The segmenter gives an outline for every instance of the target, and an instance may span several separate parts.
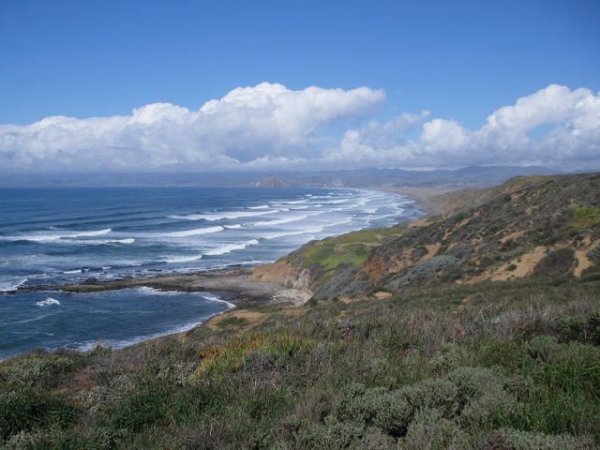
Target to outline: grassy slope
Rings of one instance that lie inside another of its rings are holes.
[[[36,353],[0,363],[0,440],[6,447],[43,448],[515,448],[595,448],[600,441],[600,277],[535,276],[501,282],[483,281],[466,286],[442,280],[397,291],[387,300],[375,300],[359,294],[351,298],[314,300],[302,308],[282,305],[235,311],[183,336],[160,339],[120,351],[99,349],[87,354],[60,352],[51,355]],[[331,283],[341,271],[356,273],[379,251],[420,230],[397,228],[392,231],[361,232],[313,244],[289,256],[289,261],[311,267],[317,265],[318,283]],[[593,233],[596,222],[589,223],[587,211],[567,224],[578,233]],[[595,207],[578,203],[574,208]],[[597,264],[587,271],[600,270]]]
[[[326,243],[306,246],[285,260],[297,266],[310,267],[313,277],[312,286],[318,298],[361,295],[383,288],[395,292],[422,286],[456,282],[471,283],[483,280],[501,280],[522,278],[532,276],[586,276],[595,270],[589,255],[600,243],[600,174],[542,177],[519,177],[497,188],[445,194],[438,203],[451,213],[431,219],[417,227],[398,231],[396,237],[374,248],[361,263],[340,267],[335,275],[323,278],[321,273],[329,271],[330,263],[319,250],[318,245],[325,247]]]

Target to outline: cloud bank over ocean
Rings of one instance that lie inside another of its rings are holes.
[[[80,119],[54,115],[29,125],[0,125],[0,171],[119,170],[131,171],[162,170],[236,170],[253,169],[382,167],[429,168],[481,164],[544,164],[577,168],[600,167],[600,94],[584,88],[573,89],[553,84],[492,112],[479,129],[470,130],[454,119],[433,117],[429,111],[400,114],[386,121],[375,119],[386,98],[384,91],[363,87],[351,90],[310,87],[300,90],[292,90],[280,84],[262,83],[252,87],[238,87],[221,98],[208,101],[196,111],[168,103],[154,103],[133,110],[131,115]]]

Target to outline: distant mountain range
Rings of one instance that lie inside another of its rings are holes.
[[[60,174],[5,174],[0,177],[0,187],[43,187],[142,186],[204,186],[227,187],[258,186],[273,187],[367,187],[387,185],[404,186],[421,186],[446,185],[472,187],[481,187],[495,185],[515,176],[555,174],[561,171],[544,167],[534,166],[523,167],[505,166],[475,166],[452,170],[442,170],[420,171],[396,169],[365,169],[300,172],[296,171],[246,172],[163,173],[82,173]]]

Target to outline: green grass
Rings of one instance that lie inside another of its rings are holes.
[[[248,325],[249,323],[247,319],[238,317],[231,317],[224,319],[217,323],[218,328],[231,328],[242,327]]]
[[[588,228],[600,222],[600,207],[580,207],[582,206],[574,208],[574,227],[579,230]]]
[[[367,258],[372,248],[380,245],[387,240],[400,236],[406,229],[399,226],[390,228],[378,229],[371,229],[354,232],[316,242],[299,249],[302,267],[309,267],[319,264],[325,271],[330,271],[342,266],[349,268],[355,268],[360,266]]]
[[[38,353],[0,363],[0,426],[6,447],[55,448],[290,448],[421,448],[494,448],[592,448],[600,442],[600,348],[597,340],[600,282],[569,282],[554,287],[542,281],[524,281],[410,290],[387,301],[357,301],[349,304],[336,301],[316,301],[299,315],[284,315],[280,304],[250,333],[232,336],[229,327],[215,330],[203,329],[184,340],[164,338],[119,351],[98,350],[87,354],[68,352],[47,355]]]

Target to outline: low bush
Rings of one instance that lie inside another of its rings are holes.
[[[77,410],[56,395],[49,393],[39,393],[29,388],[17,388],[12,390],[3,390],[0,394],[0,437],[5,439],[15,434],[42,426],[64,426],[73,421],[77,414]]]

